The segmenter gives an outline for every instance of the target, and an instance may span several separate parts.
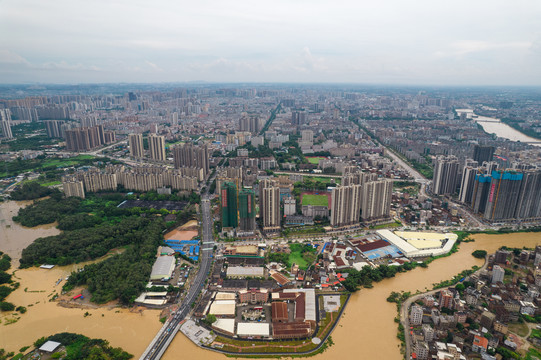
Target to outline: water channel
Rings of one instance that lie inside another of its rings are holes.
[[[537,146],[541,146],[541,140],[528,136],[508,125],[500,121],[500,119],[490,117],[480,116],[475,115],[471,109],[456,109],[457,113],[459,114],[465,113],[468,118],[474,118],[472,119],[482,126],[484,131],[490,134],[495,134],[499,137],[508,139],[513,141],[528,142],[535,142],[531,145]]]

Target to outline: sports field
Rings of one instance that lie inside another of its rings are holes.
[[[319,160],[322,159],[327,159],[324,157],[319,157],[315,156],[317,157],[306,157],[308,161],[312,164],[317,165],[319,164]]]
[[[302,194],[302,195],[302,205],[324,206],[328,206],[329,204],[328,196],[326,195]]]

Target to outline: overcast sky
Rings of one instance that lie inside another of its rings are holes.
[[[413,0],[373,1],[311,0],[232,1],[222,0],[169,1],[61,0],[0,0],[0,83],[169,82],[188,81],[231,82],[336,82],[390,84],[475,85],[541,85],[541,0],[471,0],[465,1]]]

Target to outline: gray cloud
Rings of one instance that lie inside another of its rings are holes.
[[[471,85],[541,85],[540,48],[541,30],[538,20],[541,16],[541,2],[534,0],[520,0],[513,2],[498,0],[439,2],[424,0],[409,2],[399,0],[371,1],[276,0],[271,2],[201,0],[196,2],[160,0],[156,1],[62,0],[47,2],[36,0],[5,0],[0,2],[0,77],[2,82],[41,82],[190,81],[195,80],[218,81],[343,82]]]

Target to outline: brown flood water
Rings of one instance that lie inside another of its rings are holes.
[[[24,314],[0,312],[0,348],[16,352],[21,347],[30,345],[38,338],[65,331],[83,334],[90,337],[107,339],[114,346],[119,346],[137,356],[141,354],[160,328],[159,310],[146,310],[141,313],[131,312],[126,309],[111,308],[89,309],[67,308],[58,306],[56,302],[48,302],[49,298],[55,293],[60,293],[64,280],[56,286],[57,279],[65,279],[72,271],[85,265],[78,264],[64,267],[56,267],[50,270],[35,268],[14,271],[14,276],[21,285],[16,291],[9,295],[6,300],[17,305],[26,306],[28,311]],[[0,203],[0,250],[6,252],[14,259],[11,272],[18,266],[21,251],[39,237],[54,235],[59,233],[54,224],[32,228],[25,228],[15,223],[10,219],[17,214],[19,208],[32,202],[11,202]],[[83,316],[88,311],[90,316]],[[16,322],[8,324],[18,318]]]
[[[460,251],[449,257],[439,259],[431,263],[427,269],[419,268],[406,273],[399,274],[394,278],[384,280],[379,283],[374,283],[374,288],[362,290],[352,296],[343,316],[332,335],[334,345],[322,354],[313,357],[313,359],[402,359],[399,349],[399,341],[396,337],[397,325],[393,320],[397,313],[395,304],[386,302],[386,298],[393,291],[422,291],[426,288],[432,289],[432,284],[449,279],[458,273],[475,265],[479,266],[484,262],[470,255],[475,249],[484,249],[490,253],[505,245],[511,247],[533,247],[541,242],[541,233],[520,233],[505,235],[493,235],[479,234],[474,236],[475,242],[460,244]],[[224,355],[200,349],[183,336],[176,336],[163,359],[168,360],[177,359],[181,356],[187,359],[225,359]]]
[[[482,261],[470,256],[473,250],[482,249],[492,252],[504,245],[512,247],[532,247],[541,243],[541,233],[521,233],[506,235],[475,235],[475,242],[461,244],[460,251],[451,256],[432,262],[427,269],[420,268],[374,284],[374,289],[365,289],[353,295],[339,324],[332,335],[335,345],[322,354],[316,356],[315,359],[401,359],[398,339],[396,338],[397,326],[393,319],[397,314],[395,304],[387,303],[386,299],[391,291],[416,291],[431,288],[433,283],[449,279],[464,269],[468,269],[475,265],[481,265]],[[113,346],[120,346],[138,358],[156,334],[161,325],[158,320],[159,312],[155,310],[146,310],[141,314],[122,309],[68,309],[48,301],[49,296],[61,289],[62,283],[54,285],[59,278],[65,278],[78,265],[48,270],[35,268],[16,271],[17,280],[21,283],[20,288],[9,296],[7,300],[19,305],[27,306],[28,312],[22,315],[16,323],[6,325],[6,320],[14,317],[10,314],[0,316],[0,347],[14,352],[23,346],[30,345],[39,337],[65,331],[80,333],[90,337],[107,339]],[[163,358],[167,360],[178,359],[225,359],[224,355],[200,349],[180,333],[175,338]],[[37,237],[43,236],[39,228],[37,236],[34,232],[20,233],[22,243],[29,244]],[[1,223],[0,250],[3,246],[5,227]],[[0,205],[0,209],[5,212],[5,203]],[[92,316],[83,317],[87,310]]]
[[[0,250],[7,254],[13,259],[12,264],[13,267],[18,267],[22,250],[32,243],[36,238],[56,235],[61,232],[55,227],[56,223],[39,226],[32,228],[24,227],[12,220],[12,217],[17,215],[20,208],[32,203],[33,201],[8,201],[0,204]]]

